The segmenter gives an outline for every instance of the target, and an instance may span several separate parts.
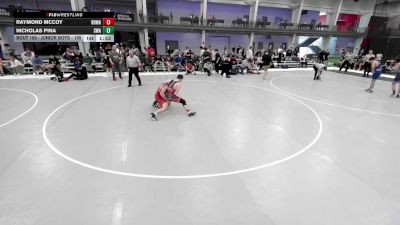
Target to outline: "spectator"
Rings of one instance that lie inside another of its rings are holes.
[[[93,71],[96,71],[96,67],[97,66],[93,65],[93,57],[91,55],[87,54],[83,57],[82,62],[83,62],[83,66],[87,68],[91,67]]]
[[[279,58],[277,50],[275,49],[272,54],[272,58],[275,62],[276,60],[277,62],[278,56]]]
[[[226,74],[226,77],[229,78],[230,78],[230,71],[232,68],[232,64],[231,66],[229,57],[224,57],[226,58],[222,61],[221,66],[222,71],[221,74],[222,75]]]
[[[145,67],[144,69],[148,71],[149,69],[150,71],[153,65],[153,62],[151,58],[151,57],[146,54],[144,60],[144,67]]]
[[[286,57],[291,57],[293,53],[292,47],[290,47],[286,52]]]
[[[214,67],[217,73],[219,73],[220,67],[221,62],[222,64],[222,59],[218,51],[218,49],[215,49],[215,58]]]
[[[113,46],[115,47],[112,47],[112,51],[110,55],[110,59],[109,60],[112,67],[112,74],[114,82],[116,80],[115,73],[116,72],[118,72],[119,76],[120,79],[124,79],[122,77],[121,69],[121,65],[122,59],[120,54],[116,52],[117,47]]]
[[[39,74],[38,70],[43,72],[43,60],[37,55],[34,56],[36,57],[32,60],[33,74],[34,75]]]
[[[241,74],[243,75],[245,74],[245,70],[247,74],[249,67],[249,63],[247,59],[243,59],[241,63]]]
[[[182,64],[183,59],[181,55],[179,53],[175,58],[175,63],[178,64]]]
[[[345,48],[341,48],[341,57],[343,61],[346,57],[346,53],[347,54],[345,50],[343,49]]]
[[[308,65],[307,55],[304,55],[304,56],[300,58],[300,67],[307,67]]]
[[[3,52],[1,44],[0,45],[0,59],[4,59]]]
[[[77,57],[79,57],[79,59],[82,63],[84,57],[82,52],[79,52],[79,54],[77,54]]]
[[[169,48],[171,47],[168,45],[167,45],[167,55],[170,55],[175,51]]]
[[[3,65],[3,60],[4,59],[0,58],[0,76],[3,76],[5,73],[5,69]]]
[[[329,53],[328,49],[323,50],[325,51],[324,61],[328,61],[330,53]]]
[[[383,55],[384,54],[379,53],[377,54],[376,55],[376,60],[381,61],[382,61]]]
[[[351,64],[355,63],[352,61],[354,61],[354,57],[352,53],[350,52],[348,52],[345,56],[344,60],[343,61],[339,70],[340,73],[342,69],[346,66],[345,72],[347,72],[348,68],[352,65]]]
[[[297,57],[299,53],[300,48],[299,45],[297,45],[294,50],[293,53],[293,55]]]
[[[282,48],[278,49],[278,54],[277,61],[278,63],[282,63],[282,62],[284,58],[283,50],[284,49],[280,50]]]
[[[25,51],[21,53],[21,57],[24,65],[28,66],[32,65],[32,62],[35,57],[34,51],[33,53],[29,48],[25,48],[27,49]]]
[[[249,59],[247,60],[251,59],[252,61],[253,57],[253,51],[251,46],[250,46],[247,51],[246,54],[246,59]]]
[[[259,69],[257,65],[255,64],[253,60],[249,60],[248,71],[248,73],[257,74],[259,73]]]
[[[211,61],[207,61],[204,65],[204,69],[203,67],[205,74],[206,72],[209,77],[211,74],[212,69],[212,65]]]
[[[189,47],[185,47],[185,51],[184,49],[183,54],[184,56],[188,56],[186,55],[188,54],[190,50],[189,51]]]
[[[153,49],[150,45],[146,50],[147,55],[150,57],[154,57],[155,56],[155,52],[154,47]]]
[[[271,62],[272,64],[272,60],[271,56],[268,51],[265,51],[263,56],[262,59],[264,72],[264,76],[263,79],[266,79],[268,74],[268,70],[270,66]]]
[[[10,64],[9,68],[10,72],[11,73],[15,75],[19,75],[23,72],[24,68],[24,65],[19,61],[15,58],[16,57],[12,55],[11,57],[10,55]]]
[[[156,55],[154,59],[154,65],[153,63],[154,68],[154,72],[157,72],[157,67],[161,67],[162,70],[165,71],[165,67],[164,60],[161,56],[157,55]]]
[[[368,77],[369,75],[370,70],[371,72],[371,64],[373,60],[371,59],[374,58],[375,60],[375,55],[373,54],[373,50],[369,50],[369,53],[365,55],[364,60],[364,72],[363,77]]]
[[[173,58],[169,55],[167,55],[165,60],[165,64],[167,68],[167,71],[170,72],[171,72],[171,70],[174,66],[174,62]]]
[[[204,51],[202,55],[203,60],[203,64],[204,63],[208,62],[212,60],[212,56],[209,50],[207,49],[209,48],[204,48]]]
[[[61,73],[60,68],[60,63],[58,59],[53,55],[50,55],[49,62],[47,65],[44,65],[44,69],[48,71],[51,74]]]
[[[79,57],[75,57],[74,62],[75,73],[71,74],[69,77],[64,79],[64,81],[68,81],[69,79],[74,78],[76,80],[84,80],[88,78],[87,72],[85,67],[82,66],[82,62]]]
[[[195,70],[195,69],[192,63],[188,62],[186,63],[185,64],[186,75],[193,73],[195,75],[196,75]]]
[[[104,50],[105,55],[109,56],[110,52],[111,52],[112,46],[109,44],[107,44]]]
[[[216,55],[216,49],[213,49],[211,52],[211,59],[214,69],[215,69]],[[210,47],[209,49],[211,49]]]
[[[64,53],[63,52],[62,59],[63,59],[67,62],[72,62],[75,57],[75,55],[72,49],[68,48],[67,47]]]
[[[2,52],[3,56],[3,59],[9,59],[10,56],[13,55],[15,56],[15,52],[14,49],[11,48],[9,44],[5,43],[7,44],[4,44],[4,48]]]
[[[17,12],[25,12],[25,11],[21,4],[19,3],[17,3],[15,8]]]
[[[263,62],[261,52],[260,55],[259,53],[255,62],[258,67],[261,68],[263,66]]]
[[[320,51],[319,56],[319,63],[324,63],[326,60],[326,53],[325,49],[324,49]]]
[[[231,55],[230,60],[230,64],[233,65],[237,65],[237,60],[235,56],[236,55]]]

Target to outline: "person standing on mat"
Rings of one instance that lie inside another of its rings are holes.
[[[396,61],[393,67],[391,68],[392,72],[395,72],[396,74],[396,75],[392,83],[392,93],[391,97],[394,97],[396,94],[396,83],[397,85],[398,83],[397,96],[395,97],[400,98],[400,58],[398,58],[394,61]]]
[[[140,61],[140,60],[136,54],[136,51],[131,50],[130,52],[129,50],[129,55],[126,59],[126,64],[129,71],[129,74],[128,87],[131,87],[132,85],[132,74],[134,74],[139,84],[137,85],[141,86],[141,79],[139,76],[139,68],[138,68],[141,62]]]
[[[354,58],[351,52],[348,52],[347,54],[343,56],[344,58],[344,59],[340,67],[339,71],[340,73],[345,66],[346,66],[345,71],[346,73],[348,69],[353,62]]]
[[[314,64],[313,68],[315,72],[314,79],[315,80],[321,80],[321,77],[323,70],[327,70],[327,66],[325,64],[319,63],[315,63],[317,64]]]
[[[266,79],[268,74],[268,70],[272,61],[271,55],[267,52],[269,51],[265,51],[263,56],[262,57],[263,67],[264,71],[264,75],[263,79],[265,80]]]
[[[122,59],[120,53],[119,53],[115,50],[117,49],[114,45],[112,48],[112,51],[110,55],[110,63],[112,67],[112,74],[114,82],[116,80],[115,73],[117,70],[119,74],[119,78],[122,79],[121,68]]]
[[[375,57],[370,58],[371,62],[372,61],[371,65],[372,73],[373,71],[371,83],[370,87],[365,90],[370,93],[373,93],[373,91],[376,81],[380,76],[382,72],[382,66],[380,61],[376,60],[375,61]]]
[[[177,96],[177,94],[181,88],[183,77],[181,74],[177,76],[177,79],[170,80],[162,83],[157,89],[155,96],[155,101],[153,104],[154,107],[157,103],[161,108],[151,114],[151,118],[156,121],[158,120],[157,117],[159,113],[165,112],[168,108],[171,101],[177,103],[181,103],[185,111],[189,117],[195,116],[196,112],[193,112],[188,108],[185,100]]]
[[[230,62],[230,58],[228,57],[224,57],[226,58],[222,61],[221,65],[222,73],[221,71],[221,76],[226,75],[226,78],[231,78],[230,75],[230,71],[232,68],[232,66]]]
[[[367,79],[369,75],[368,75],[371,70],[371,64],[375,58],[375,55],[373,54],[373,50],[369,50],[369,53],[364,56],[364,72],[363,77],[367,77]]]

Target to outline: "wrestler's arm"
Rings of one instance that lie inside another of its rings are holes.
[[[177,95],[181,88],[181,83],[179,83],[175,84],[175,88],[174,86],[175,91],[174,94]]]
[[[162,87],[162,89],[160,90],[160,94],[164,99],[168,101],[167,97],[165,95],[166,91],[168,87],[166,86]]]

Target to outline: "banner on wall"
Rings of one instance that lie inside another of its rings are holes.
[[[8,8],[0,8],[0,16],[5,17],[12,17],[12,10]]]
[[[133,20],[133,16],[132,14],[128,14],[116,13],[115,16],[115,20],[120,21],[127,21],[132,22]]]

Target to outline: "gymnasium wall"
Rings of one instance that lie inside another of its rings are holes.
[[[200,16],[200,2],[191,1],[179,0],[173,0],[175,1],[167,0],[157,0],[157,6],[159,15],[161,13],[164,15],[169,16],[172,11],[173,13],[173,22],[176,23],[180,23],[180,17],[188,17],[192,15],[201,17]]]

